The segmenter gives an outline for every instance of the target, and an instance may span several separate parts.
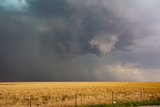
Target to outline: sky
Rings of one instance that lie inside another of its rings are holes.
[[[159,51],[160,43],[160,0],[1,0],[0,5],[0,81],[147,81],[153,81],[160,82],[160,49]]]

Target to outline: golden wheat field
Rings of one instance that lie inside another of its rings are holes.
[[[34,107],[38,106],[43,107],[65,107],[78,105],[79,106],[84,105],[105,104],[112,103],[113,101],[117,103],[120,102],[127,102],[149,100],[160,100],[160,83],[152,82],[148,83],[142,82],[28,82],[24,83],[22,82],[18,82],[12,83],[14,82],[7,83],[3,82],[5,83],[0,83],[0,107]]]

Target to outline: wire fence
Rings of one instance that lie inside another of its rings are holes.
[[[90,93],[86,94],[88,93],[83,94],[85,93],[76,92],[68,95],[61,94],[58,96],[52,97],[47,99],[47,97],[43,99],[46,99],[41,101],[43,101],[43,105],[49,106],[49,105],[53,107],[69,107],[67,106],[77,107],[81,105],[88,105],[105,104],[115,104],[125,102],[133,102],[150,101],[159,100],[160,102],[160,92],[148,91],[132,91],[134,92],[126,91],[110,91],[112,92],[96,93],[92,94]],[[36,101],[39,101],[32,97],[31,95],[30,98],[28,100],[28,106],[31,107],[33,106],[31,105],[36,105]]]

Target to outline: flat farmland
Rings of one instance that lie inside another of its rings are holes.
[[[144,101],[156,100],[160,100],[160,83],[158,82],[1,82],[0,85],[0,107],[13,106],[14,107],[37,107],[35,106],[44,107],[64,107],[77,106],[88,105],[105,104],[125,102]]]

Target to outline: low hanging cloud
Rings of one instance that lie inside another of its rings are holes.
[[[116,44],[118,41],[118,37],[116,35],[112,35],[108,34],[109,35],[105,34],[103,34],[99,36],[96,36],[91,40],[89,42],[92,48],[95,48],[99,50],[100,54],[101,55],[105,55],[109,53],[114,49]]]
[[[142,69],[138,67],[136,66],[138,65],[132,64],[117,64],[113,65],[105,65],[100,67],[93,72],[95,72],[97,76],[97,80],[104,80],[104,81],[108,79],[108,81],[149,81],[147,73]]]

